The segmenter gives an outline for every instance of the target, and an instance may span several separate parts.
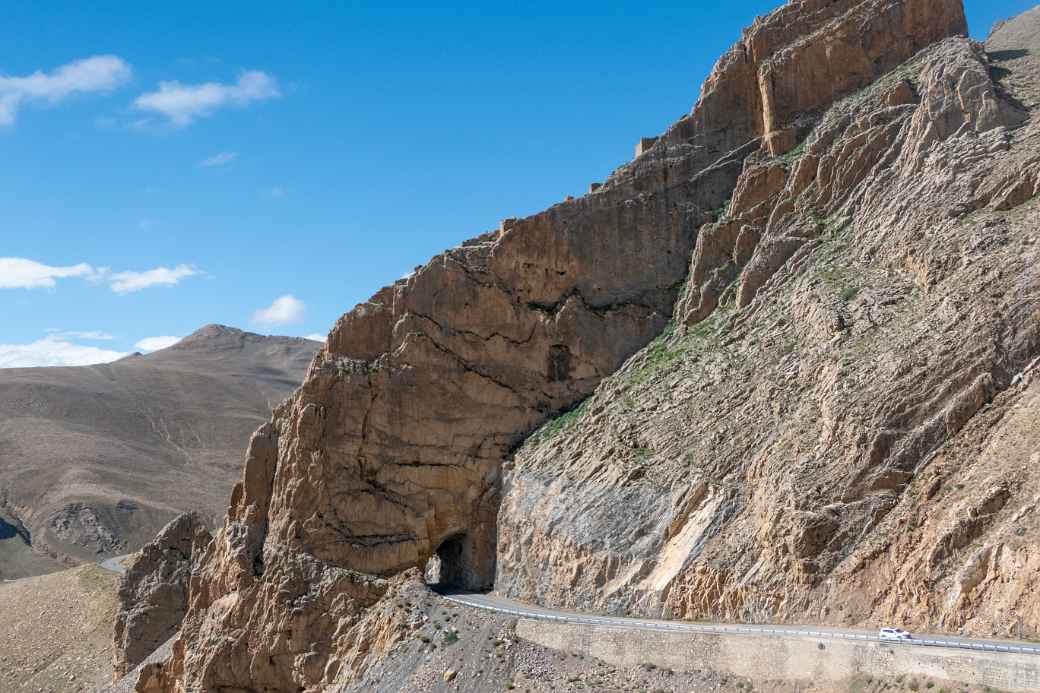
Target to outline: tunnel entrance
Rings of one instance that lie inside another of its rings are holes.
[[[462,532],[450,536],[442,541],[427,563],[424,572],[425,581],[430,585],[449,590],[485,591],[492,588],[494,577],[494,555],[492,550],[490,558],[478,552],[469,534]]]

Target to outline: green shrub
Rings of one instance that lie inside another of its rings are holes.
[[[547,422],[533,434],[532,441],[539,443],[553,438],[558,434],[574,425],[579,420],[585,405],[587,399],[576,407]]]
[[[851,301],[859,292],[859,287],[852,286],[844,288],[841,292],[840,295],[842,301],[847,302]]]

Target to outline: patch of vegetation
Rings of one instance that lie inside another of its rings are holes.
[[[837,240],[850,225],[850,218],[835,215],[824,220],[824,229],[823,234],[825,239],[831,241]]]
[[[871,84],[847,96],[833,105],[826,116],[838,116],[855,111],[861,107],[879,99],[880,96],[903,81],[908,81],[917,90],[920,86],[919,78],[920,70],[920,65],[912,60],[899,66],[881,77]]]
[[[848,286],[843,289],[840,293],[840,297],[843,302],[847,303],[855,298],[855,297],[859,292],[861,288],[854,286]]]
[[[634,451],[637,462],[643,463],[647,462],[651,457],[653,453],[649,448],[641,447],[637,447]]]
[[[668,369],[691,353],[699,350],[721,331],[726,311],[725,306],[720,306],[712,315],[688,329],[682,335],[677,335],[675,325],[671,324],[652,342],[644,350],[638,363],[629,379],[630,384],[637,386],[643,385],[659,373]]]
[[[767,165],[774,165],[778,164],[787,169],[791,169],[804,155],[807,148],[808,136],[792,149],[785,153],[770,157],[765,160]]]
[[[452,630],[445,632],[442,638],[442,644],[448,646],[456,643],[460,640],[457,631]]]
[[[732,201],[731,197],[725,201],[722,206],[712,212],[717,221],[720,221],[724,219],[728,216]]]
[[[551,439],[572,426],[580,419],[586,404],[589,400],[585,400],[576,407],[547,422],[531,436],[531,441],[535,443],[540,443]]]

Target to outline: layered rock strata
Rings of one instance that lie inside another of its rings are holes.
[[[742,173],[768,153],[784,152],[835,98],[864,86],[938,40],[965,32],[964,13],[958,0],[815,0],[789,3],[751,28],[714,70],[696,107],[632,163],[621,168],[592,193],[500,228],[444,253],[341,318],[299,389],[252,438],[242,481],[234,490],[227,520],[191,580],[190,605],[162,687],[182,691],[316,691],[345,680],[394,642],[379,617],[391,598],[393,577],[439,557],[441,578],[463,587],[488,588],[495,578],[496,543],[505,539],[499,576],[509,584],[514,558],[542,560],[547,589],[563,588],[556,555],[515,554],[522,514],[540,501],[535,495],[515,504],[517,484],[500,515],[502,464],[531,432],[548,418],[571,409],[667,326],[687,274],[700,228],[720,216]],[[613,507],[615,529],[640,512],[638,505]],[[574,448],[548,466],[566,469],[589,452]],[[614,475],[615,461],[604,448],[602,472]],[[695,493],[681,505],[700,513]],[[641,476],[624,473],[617,481],[633,485]],[[539,523],[541,516],[532,512],[523,522]]]
[[[540,432],[520,450],[506,479],[500,516],[497,590],[545,605],[687,618],[869,625],[897,622],[909,627],[1021,638],[1040,634],[1040,554],[1036,508],[1040,498],[1040,275],[1037,271],[1040,221],[1040,8],[1000,27],[984,46],[958,37],[931,46],[871,86],[829,108],[799,145],[784,156],[749,156],[725,216],[701,229],[675,326],[603,384],[575,413]]]

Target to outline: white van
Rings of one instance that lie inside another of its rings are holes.
[[[885,627],[880,629],[879,634],[879,639],[883,640],[906,641],[911,640],[911,634],[904,630],[896,628]]]

